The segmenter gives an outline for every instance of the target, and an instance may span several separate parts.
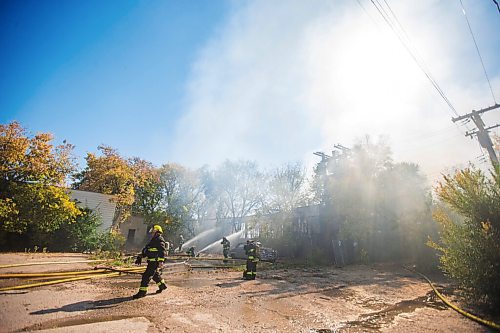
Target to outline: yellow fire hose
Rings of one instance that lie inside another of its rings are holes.
[[[62,272],[58,273],[36,273],[14,274],[3,274],[9,276],[9,278],[18,278],[22,275],[27,278],[36,276],[40,278],[51,278],[65,276],[83,275],[85,276],[74,277],[30,284],[22,285],[0,288],[0,292],[4,291],[17,290],[37,287],[42,286],[75,281],[94,278],[109,277],[114,277],[129,273],[136,273],[141,274],[145,270],[145,266],[139,267],[126,268],[121,270],[105,267],[96,270],[90,271],[94,273],[101,272],[99,273],[90,275],[89,271]],[[181,263],[176,263],[166,266],[165,269],[175,268],[172,266],[185,265],[185,261]],[[116,272],[103,274],[104,272],[111,270]],[[81,274],[85,272],[85,275]]]
[[[51,281],[23,285],[8,287],[0,288],[0,292],[4,291],[17,290],[37,287],[40,286],[56,284],[61,283],[74,281],[95,278],[99,278],[119,276],[122,273],[114,272],[116,273],[100,274],[85,276],[70,278],[63,279]]]
[[[102,262],[108,261],[108,259],[102,259],[98,260],[90,260],[70,261],[66,261],[46,262],[33,262],[29,263],[13,264],[0,265],[0,269],[3,268],[7,268],[25,266],[37,265],[60,264],[68,264],[81,263]]]
[[[144,267],[125,268],[121,270],[106,267],[101,269],[97,269],[89,271],[62,272],[48,273],[37,273],[15,274],[4,274],[0,275],[0,280],[1,278],[10,279],[26,279],[30,281],[38,281],[60,279],[65,278],[76,277],[84,275],[96,274],[101,273],[108,273],[115,272],[129,274],[142,274],[144,271]]]
[[[0,279],[21,278],[28,278],[49,277],[60,277],[65,276],[93,274],[100,273],[104,273],[114,269],[109,268],[105,267],[97,269],[82,271],[71,271],[61,272],[39,273],[18,273],[0,274]],[[120,270],[124,272],[129,271],[134,271],[143,269],[143,267],[134,267],[130,268],[127,268]]]
[[[69,275],[65,276],[51,277],[46,277],[28,278],[22,280],[27,281],[26,283],[32,283],[44,281],[51,281],[68,278],[84,276],[82,275]]]
[[[195,269],[232,269],[240,266],[230,266],[212,265],[208,266],[198,265],[192,265],[188,264],[189,267]]]
[[[433,290],[440,299],[448,306],[454,310],[468,318],[473,320],[479,323],[494,329],[500,330],[500,325],[491,321],[486,320],[478,317],[463,310],[459,308],[446,299],[434,286],[432,282],[426,276],[421,273],[407,267],[403,267],[410,271],[419,275],[427,281]]]
[[[224,261],[222,260],[231,261],[246,261],[246,259],[232,258],[228,258],[226,259],[222,257],[193,257],[189,256],[185,255],[187,256],[178,256],[168,257],[165,259],[170,260],[190,260],[209,261]]]
[[[58,277],[63,276],[78,275],[93,274],[106,272],[106,270],[90,270],[86,271],[65,272],[43,273],[20,273],[4,274],[0,274],[0,279],[21,278],[27,278],[50,277]]]

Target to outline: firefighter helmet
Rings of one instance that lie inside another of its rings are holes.
[[[151,233],[156,232],[163,233],[162,227],[159,225],[154,225],[151,229],[150,231]]]

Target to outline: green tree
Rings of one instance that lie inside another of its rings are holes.
[[[13,122],[7,125],[0,125],[0,231],[21,234],[25,233],[50,232],[56,230],[64,223],[72,223],[80,213],[75,203],[71,201],[64,186],[66,179],[74,169],[74,164],[71,154],[73,146],[65,143],[54,147],[51,142],[53,138],[50,133],[40,133],[31,137],[19,123]]]
[[[449,275],[457,280],[464,289],[477,299],[483,300],[498,308],[500,304],[500,245],[500,166],[495,165],[491,172],[491,177],[487,177],[484,173],[471,167],[457,172],[453,175],[445,176],[436,189],[439,199],[447,206],[442,206],[434,212],[434,217],[441,227],[440,234],[440,243],[429,243],[441,252],[440,260],[442,269]]]
[[[61,225],[59,229],[52,233],[50,233],[44,243],[53,251],[91,252],[98,250],[102,246],[100,241],[103,233],[99,232],[98,228],[101,224],[100,216],[88,209],[84,209],[81,215],[76,219],[75,223]]]
[[[428,259],[431,254],[425,246],[427,236],[433,234],[433,225],[431,217],[431,203],[429,191],[425,185],[425,179],[420,173],[417,165],[408,163],[396,163],[392,161],[389,147],[383,142],[373,143],[368,140],[341,154],[337,154],[323,162],[316,169],[317,173],[313,188],[316,192],[316,202],[320,203],[321,214],[328,217],[327,221],[340,226],[338,238],[357,243],[366,260],[389,260],[410,259],[421,261]]]
[[[143,175],[143,179],[140,186],[136,188],[136,199],[134,205],[134,213],[145,216],[145,222],[149,225],[158,224],[164,227],[167,232],[172,233],[177,233],[183,231],[187,231],[191,236],[195,235],[197,223],[206,216],[206,199],[202,182],[201,170],[197,171],[193,171],[177,164],[170,163],[158,168],[150,166],[137,173]]]
[[[130,214],[135,198],[135,190],[140,180],[134,169],[132,161],[129,161],[119,155],[118,151],[108,146],[102,145],[97,148],[101,152],[100,156],[89,152],[86,157],[87,166],[84,170],[74,175],[75,181],[72,188],[76,189],[95,192],[114,196],[113,200],[117,203],[118,221],[124,221]]]
[[[196,224],[194,222],[200,217],[202,205],[204,198],[204,194],[199,173],[188,169],[176,164],[167,164],[162,166],[160,171],[164,197],[164,207],[168,220],[170,224],[169,228],[173,230],[178,231],[183,228],[194,237]]]
[[[380,181],[382,175],[386,175],[393,166],[388,146],[382,142],[374,143],[367,139],[366,141],[358,144],[348,151],[329,161],[327,168],[327,179],[326,186],[327,200],[322,201],[327,215],[335,216],[331,220],[336,220],[340,226],[340,239],[351,240],[358,243],[361,250],[369,255],[370,259],[378,259],[381,252],[379,246],[383,244],[387,247],[392,244],[388,242],[384,242],[382,238],[393,231],[395,223],[395,217],[389,210],[383,209],[381,203],[386,192],[383,187],[384,183]]]
[[[133,213],[135,214],[144,216],[145,222],[150,225],[155,224],[163,224],[167,219],[167,215],[163,205],[164,199],[164,195],[160,174],[160,169],[152,167],[146,170],[143,174],[143,179],[140,186],[136,187],[135,192],[135,201],[133,207]]]

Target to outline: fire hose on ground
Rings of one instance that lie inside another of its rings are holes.
[[[54,279],[56,280],[13,286],[0,288],[0,292],[15,290],[19,290],[68,282],[97,278],[115,277],[124,274],[142,274],[146,267],[136,267],[120,269],[109,267],[100,267],[96,266],[93,270],[38,273],[16,273],[0,274],[0,279],[10,279],[21,278],[37,280]],[[176,269],[180,266],[189,270],[194,269],[228,269],[237,267],[237,265],[199,265],[187,263],[189,260],[198,261],[204,261],[223,260],[235,262],[242,259],[222,258],[187,258],[184,256],[180,258],[183,262],[169,263],[165,263],[162,269],[164,271],[172,271]],[[37,265],[69,264],[80,263],[105,262],[109,260],[82,260],[78,261],[73,261],[41,262],[1,265],[0,268],[6,268]],[[171,259],[176,259],[178,258],[168,258]]]
[[[481,324],[500,331],[500,325],[491,321],[486,320],[476,316],[461,309],[456,306],[449,301],[438,291],[430,280],[426,276],[419,272],[407,267],[403,267],[407,270],[419,275],[428,282],[432,289],[436,294],[445,304],[451,308],[464,316]]]
[[[108,271],[105,269],[100,269],[96,270],[78,271],[61,272],[41,273],[16,273],[0,274],[0,279],[23,278],[29,278],[50,277],[56,277],[69,276],[84,275],[91,274],[104,273]]]
[[[110,273],[108,274],[102,274],[90,275],[78,277],[69,278],[57,280],[30,284],[14,286],[8,287],[0,288],[0,292],[4,291],[17,290],[37,287],[42,286],[68,282],[87,279],[108,277],[117,276],[121,274],[122,273]]]
[[[43,265],[68,264],[83,263],[102,262],[109,261],[109,259],[101,259],[97,260],[89,260],[69,261],[63,261],[43,262],[22,263],[20,264],[12,264],[0,265],[0,269],[3,268],[8,268],[26,266],[39,265]]]
[[[23,273],[1,274],[0,278],[6,279],[13,278],[58,278],[65,277],[65,278],[42,282],[0,288],[0,292],[15,290],[19,290],[37,287],[81,280],[96,278],[116,277],[125,274],[142,274],[145,269],[144,265],[143,267],[136,267],[120,269],[117,269],[109,267],[95,267],[94,270],[63,272],[41,273]],[[189,268],[184,261],[180,263],[176,263],[166,264],[162,270],[172,270],[181,265]],[[105,273],[110,272],[112,273]]]

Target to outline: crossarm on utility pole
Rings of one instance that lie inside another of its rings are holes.
[[[465,115],[453,118],[452,119],[453,122],[472,117],[473,113],[475,113],[478,115],[483,113],[500,107],[500,104],[495,104],[495,105],[482,109],[475,111],[477,110],[473,110],[472,112]]]

